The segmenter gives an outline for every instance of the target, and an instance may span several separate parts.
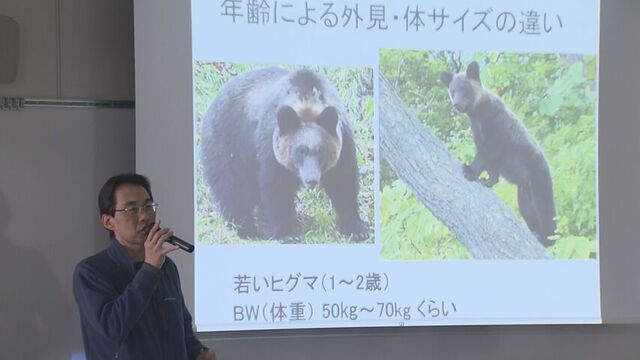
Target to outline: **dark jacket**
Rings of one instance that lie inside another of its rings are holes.
[[[87,359],[119,359],[124,360],[161,359],[180,360],[195,359],[202,348],[192,329],[192,318],[184,304],[177,267],[173,261],[167,257],[161,269],[157,270],[148,264],[134,263],[124,248],[116,240],[112,240],[111,246],[97,254],[83,260],[77,265],[74,274],[74,295],[79,308],[83,338]]]

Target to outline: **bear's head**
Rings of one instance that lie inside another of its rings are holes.
[[[465,74],[454,74],[447,72],[442,72],[440,75],[440,80],[444,85],[448,87],[449,95],[455,109],[460,112],[465,113],[469,112],[478,101],[482,93],[482,85],[480,80],[478,63],[474,61],[468,65],[467,69]]]
[[[329,106],[318,112],[308,108],[298,110],[286,104],[277,111],[277,130],[274,134],[273,144],[275,157],[279,163],[297,175],[303,186],[311,188],[319,184],[323,173],[334,167],[338,160],[341,149],[341,137],[339,133],[339,115],[335,107]]]
[[[337,163],[342,149],[342,125],[340,121],[342,104],[338,97],[337,92],[321,75],[305,69],[292,73],[288,79],[287,91],[278,106],[276,115],[277,119],[276,126],[273,136],[273,148],[276,159],[280,164],[295,174],[304,187],[315,187],[320,183],[322,174],[334,167]]]

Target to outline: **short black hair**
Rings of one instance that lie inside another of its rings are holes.
[[[120,186],[127,185],[133,185],[142,186],[149,195],[151,200],[153,201],[153,197],[148,178],[142,175],[133,173],[128,173],[122,174],[115,175],[108,179],[102,187],[99,193],[98,199],[98,203],[100,215],[106,214],[113,216],[115,215],[115,208],[116,204],[115,193]]]
[[[111,216],[115,216],[115,208],[116,204],[115,193],[120,186],[127,185],[133,185],[142,186],[149,195],[151,200],[153,201],[153,197],[148,178],[142,175],[133,173],[127,173],[115,175],[108,179],[102,187],[99,193],[98,199],[98,203],[100,215],[106,214]],[[108,231],[112,238],[114,235],[113,231],[109,230]]]

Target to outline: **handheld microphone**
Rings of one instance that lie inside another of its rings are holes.
[[[169,243],[177,246],[181,249],[187,252],[192,253],[194,250],[194,245],[191,244],[175,236],[171,236],[167,241]]]
[[[165,241],[167,242],[178,247],[181,249],[187,252],[192,253],[194,250],[194,245],[191,244],[185,241],[174,235]],[[147,233],[149,232],[154,225],[153,223],[147,225],[146,229]],[[161,228],[157,229],[161,231]]]

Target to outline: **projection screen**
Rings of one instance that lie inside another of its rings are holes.
[[[195,318],[198,331],[340,327],[408,326],[472,324],[600,323],[597,165],[598,11],[598,1],[470,1],[412,2],[228,1],[192,0],[193,121],[181,125],[192,128],[194,173],[182,180],[192,181],[194,192],[193,222],[195,237]]]

